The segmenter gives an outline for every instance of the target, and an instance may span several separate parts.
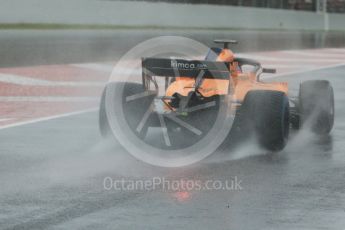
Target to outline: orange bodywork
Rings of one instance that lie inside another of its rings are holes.
[[[243,101],[247,93],[252,90],[271,90],[284,92],[286,95],[288,92],[288,86],[286,82],[273,82],[269,83],[263,82],[258,81],[256,73],[249,72],[247,73],[242,73],[238,67],[238,63],[234,62],[234,56],[233,52],[229,49],[223,49],[219,55],[216,61],[223,62],[230,62],[230,69],[229,80],[225,79],[203,79],[202,85],[198,88],[198,92],[205,97],[209,97],[217,95],[224,95],[228,94],[230,82],[233,86],[233,99],[237,101]],[[172,96],[177,93],[183,96],[187,96],[189,92],[194,91],[195,79],[190,78],[181,76],[182,77],[176,77],[176,81],[170,84],[166,92],[166,96]]]

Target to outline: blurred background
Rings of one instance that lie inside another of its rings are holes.
[[[339,47],[345,45],[345,4],[344,0],[243,0],[150,0],[126,1],[104,0],[63,0],[59,1],[25,0],[0,0],[1,5],[0,12],[0,56],[1,54],[0,66],[14,66],[79,62],[108,61],[115,61],[133,46],[149,38],[162,35],[179,35],[193,38],[211,47],[213,38],[228,38],[237,39],[241,41],[239,46],[235,47],[235,51],[242,52],[265,50],[328,47]]]
[[[321,0],[173,0],[175,1],[169,0],[149,0],[147,1],[158,2],[185,3],[196,4],[208,4],[229,5],[234,6],[257,7],[267,8],[286,9],[294,10],[311,11],[322,11],[324,7],[324,4],[327,4],[326,9],[327,7],[327,12],[334,13],[344,13],[345,9],[344,0],[331,0],[325,1]]]
[[[0,229],[173,229],[288,229],[345,229],[345,157],[344,153],[345,119],[345,0],[129,0],[125,1],[107,0],[0,0],[0,225]],[[266,81],[283,81],[289,83],[289,95],[297,96],[301,81],[316,79],[327,79],[333,84],[335,95],[336,118],[333,132],[325,137],[316,136],[306,131],[292,132],[287,146],[282,152],[271,154],[263,150],[252,140],[223,153],[215,153],[212,157],[189,167],[174,169],[156,168],[133,159],[114,139],[106,141],[100,137],[98,123],[98,112],[100,97],[116,63],[124,54],[142,41],[162,35],[182,36],[193,39],[211,47],[214,39],[235,39],[240,43],[232,48],[239,56],[252,58],[261,62],[266,68],[277,68],[277,75],[264,76]],[[235,192],[223,191],[195,191],[179,193],[169,193],[162,191],[108,191],[103,188],[103,179],[107,176],[112,178],[147,179],[158,176],[171,179],[214,180],[227,180],[234,176],[243,181],[243,191]]]

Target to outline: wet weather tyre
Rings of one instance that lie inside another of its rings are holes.
[[[329,81],[323,80],[312,80],[301,83],[299,93],[299,107],[300,119],[303,127],[309,128],[315,133],[320,135],[327,134],[331,131],[334,123],[334,94],[333,89]]]
[[[285,93],[278,91],[258,90],[248,92],[245,98],[243,105],[248,117],[250,123],[251,122],[258,139],[259,144],[264,148],[271,151],[279,151],[283,149],[286,145],[289,133],[289,102],[287,97]]]
[[[193,100],[188,103],[183,112],[165,112],[169,105],[161,103],[157,90],[144,90],[141,85],[132,83],[113,83],[107,85],[101,105],[100,116],[100,128],[105,127],[112,131],[111,133],[119,143],[123,147],[134,157],[150,164],[167,167],[177,167],[192,164],[201,160],[213,153],[216,149],[223,141],[231,128],[233,119],[232,112],[228,106],[220,106],[220,104],[230,105],[230,97],[221,97],[217,100],[213,101],[203,100],[201,105]],[[182,130],[182,135],[186,134],[186,140],[189,140],[185,146],[181,146],[179,140],[174,144],[174,137],[170,137],[170,128],[176,128],[172,124],[180,126],[177,130]],[[147,132],[147,135],[141,135],[142,131]],[[212,116],[207,116],[207,122],[204,117],[210,114]],[[214,124],[210,126],[210,121]]]
[[[115,91],[123,88],[123,100],[128,96],[143,93],[145,90],[141,84],[133,83],[123,83],[121,82],[117,83],[108,83],[104,90],[102,94],[100,105],[99,116],[99,127],[102,137],[106,138],[112,135],[112,131],[109,122],[106,111],[106,95],[107,91],[111,90]],[[134,130],[137,125],[136,122],[141,120],[142,117],[150,105],[153,99],[152,97],[145,97],[132,102],[127,104],[124,108],[124,113],[126,116],[127,121],[130,127]],[[139,138],[143,139],[146,135],[148,130],[148,124],[142,128],[141,132],[135,132]],[[115,117],[116,115],[116,107],[115,109]]]

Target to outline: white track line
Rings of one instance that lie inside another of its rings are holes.
[[[275,68],[279,70],[281,68],[306,68],[304,69],[309,68],[317,68],[320,66],[318,65],[308,65],[308,64],[306,65],[302,63],[303,64],[270,64],[266,63],[268,64],[263,64],[262,63],[263,67],[270,68]]]
[[[90,109],[84,110],[74,112],[57,115],[53,116],[45,117],[28,121],[22,122],[20,122],[3,126],[0,127],[0,130],[26,125],[40,122],[45,121],[61,118],[66,117],[83,114],[84,113],[94,112],[98,110],[98,108],[94,108]]]
[[[330,59],[328,58],[335,59],[339,59],[344,60],[345,58],[345,53],[327,53],[322,51],[318,52],[303,51],[289,50],[284,50],[286,51],[282,51],[282,53],[287,54],[299,56],[310,57],[319,58]],[[318,60],[317,58],[316,60]]]
[[[109,65],[98,63],[82,63],[78,64],[70,64],[70,66],[74,66],[75,67],[87,69],[102,72],[111,73],[114,67],[113,65]]]
[[[78,82],[72,81],[53,81],[37,79],[33,78],[10,74],[4,74],[0,73],[0,82],[4,82],[14,84],[20,85],[35,86],[59,86],[80,87],[100,86],[104,86],[106,82],[88,82],[82,81]]]
[[[265,76],[263,74],[262,78],[263,80],[275,78],[279,77],[283,77],[291,75],[304,73],[309,72],[317,71],[326,69],[335,68],[343,66],[345,66],[345,63],[338,63],[338,64],[326,66],[320,67],[319,68],[307,69],[292,72],[288,72],[280,74],[269,75]]]
[[[117,75],[126,75],[124,76],[128,77],[132,75],[141,75],[142,72],[141,67],[135,68],[131,68],[117,67],[116,69],[115,67],[111,73],[112,78],[113,77],[117,77]]]
[[[293,63],[297,62],[302,63],[337,63],[344,61],[344,59],[340,58],[333,59],[327,58],[310,59],[300,58],[291,58],[281,57],[277,57],[258,55],[254,54],[254,55],[249,54],[251,55],[241,55],[238,57],[246,58],[255,59],[259,61],[272,61],[276,62],[278,61],[281,63]]]
[[[343,48],[324,48],[326,49],[322,49],[322,51],[330,52],[331,53],[344,54],[345,53],[345,49]]]
[[[0,122],[3,122],[15,119],[16,118],[0,118]]]

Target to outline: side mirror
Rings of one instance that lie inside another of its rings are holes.
[[[262,70],[263,73],[275,74],[277,71],[276,69],[264,68]]]

